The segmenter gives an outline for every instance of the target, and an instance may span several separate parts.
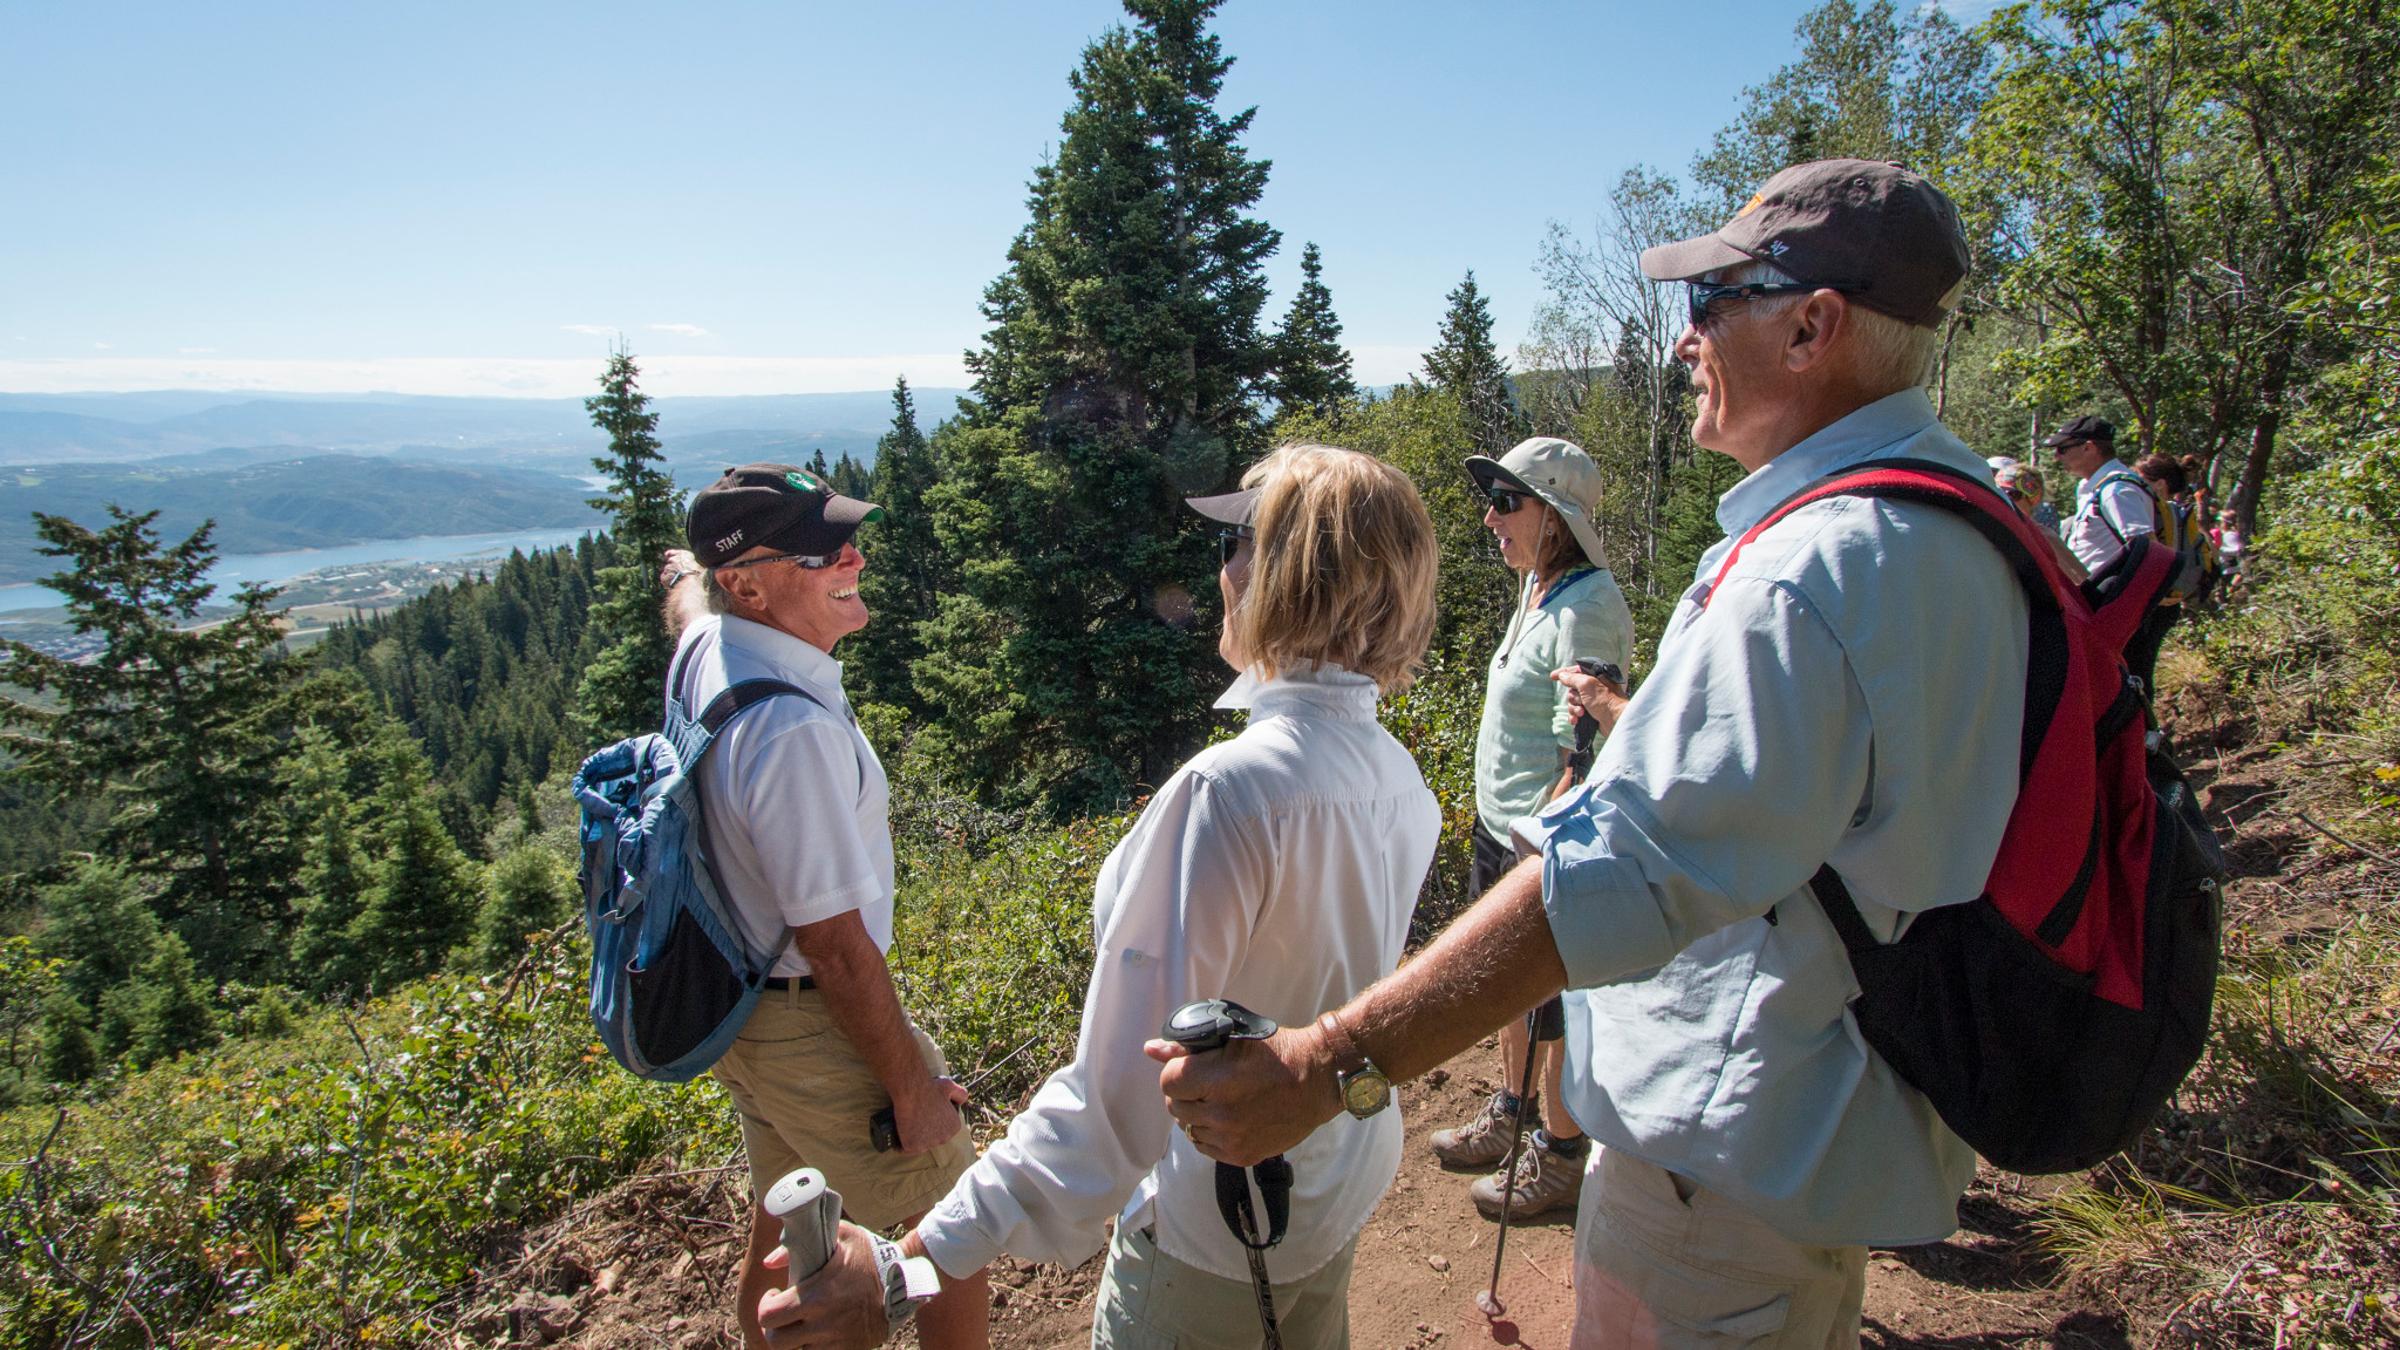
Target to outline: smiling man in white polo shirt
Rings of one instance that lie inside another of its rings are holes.
[[[789,682],[807,693],[765,699],[730,721],[701,769],[706,835],[747,937],[758,947],[784,946],[770,989],[715,1072],[737,1102],[756,1198],[799,1165],[821,1169],[856,1223],[877,1230],[916,1220],[975,1160],[958,1108],[967,1094],[948,1077],[941,1053],[900,1008],[885,960],[892,933],[894,873],[885,770],[850,713],[833,647],[870,620],[858,589],[864,561],[851,536],[880,509],[840,495],[804,468],[763,462],[731,470],[692,499],[687,530],[692,555],[670,559],[667,620],[682,631],[667,692],[698,708],[731,684],[759,677]],[[981,1346],[987,1343],[987,1290],[980,1281],[953,1286],[919,1313],[920,1337],[927,1347]],[[738,1299],[745,1340],[763,1346],[755,1312],[760,1296],[782,1275],[759,1264],[780,1242],[780,1226],[756,1206]],[[870,1120],[888,1105],[897,1125],[897,1149],[877,1149]]]

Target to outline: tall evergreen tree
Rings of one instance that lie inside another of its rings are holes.
[[[216,557],[210,522],[174,546],[163,546],[151,528],[157,512],[135,514],[110,506],[111,525],[95,532],[63,517],[35,513],[43,553],[70,563],[43,583],[66,596],[70,628],[104,641],[96,658],[72,662],[15,642],[0,642],[0,681],[52,697],[53,709],[0,697],[0,727],[22,773],[61,795],[107,795],[111,808],[103,846],[158,882],[153,902],[160,917],[181,931],[212,972],[231,973],[269,949],[288,913],[292,867],[290,842],[276,807],[274,766],[290,707],[293,667],[279,656],[280,631],[270,589],[247,585],[236,593],[231,616],[207,623],[203,611],[217,588],[205,578]]]
[[[44,1004],[38,1044],[37,1072],[43,1080],[54,1083],[78,1083],[92,1076],[100,1067],[100,1054],[89,1027],[89,1013],[63,990],[54,991]]]
[[[474,963],[480,970],[504,970],[526,954],[528,934],[549,930],[571,914],[575,885],[557,856],[535,843],[526,843],[506,852],[491,868],[490,894],[477,918]]]
[[[1447,296],[1448,306],[1435,348],[1425,356],[1427,375],[1434,387],[1455,397],[1480,453],[1498,456],[1525,435],[1525,423],[1510,390],[1508,367],[1498,353],[1492,338],[1493,318],[1471,270]]]
[[[439,968],[468,933],[480,893],[478,873],[444,827],[427,786],[424,764],[414,747],[401,742],[389,760],[371,809],[382,830],[382,855],[351,932],[360,959],[376,988],[385,989]]]
[[[131,980],[148,958],[159,937],[159,927],[128,868],[118,860],[92,859],[78,863],[62,880],[38,892],[38,905],[44,921],[37,946],[43,955],[61,961],[60,991],[89,1014],[98,1009],[107,991]]]
[[[960,582],[928,627],[914,682],[958,762],[981,771],[985,788],[1071,806],[1112,799],[1163,776],[1201,738],[1214,685],[1212,565],[1199,523],[1179,507],[1179,496],[1223,488],[1264,439],[1254,407],[1272,362],[1257,322],[1267,294],[1262,266],[1280,236],[1251,214],[1269,169],[1239,144],[1253,113],[1221,114],[1215,104],[1230,62],[1206,27],[1218,0],[1126,0],[1135,24],[1092,42],[1070,80],[1075,95],[1054,160],[1035,171],[1030,220],[1011,248],[1009,269],[986,292],[987,344],[969,357],[978,397],[968,425],[946,441],[933,515]]]
[[[860,586],[872,620],[852,641],[858,650],[845,666],[856,673],[856,686],[864,700],[920,711],[909,672],[924,648],[918,627],[932,616],[954,577],[935,532],[928,495],[941,476],[938,459],[918,423],[914,400],[904,376],[894,384],[892,426],[878,441],[869,498],[884,508],[883,518],[862,528],[859,542],[869,561]]]
[[[658,419],[638,385],[639,369],[629,350],[615,350],[600,381],[602,392],[584,403],[595,425],[610,435],[609,453],[592,461],[610,479],[606,493],[591,504],[613,513],[618,562],[600,573],[591,619],[605,645],[585,668],[578,692],[579,715],[588,732],[612,739],[655,727],[672,647],[660,618],[664,597],[657,575],[664,551],[683,545],[683,495],[665,472],[656,431]]]
[[[1301,263],[1303,280],[1272,343],[1276,370],[1269,385],[1281,417],[1301,410],[1325,418],[1334,418],[1342,404],[1358,397],[1350,354],[1341,342],[1342,327],[1333,307],[1330,292],[1323,282],[1320,250],[1314,242],[1305,244]]]
[[[320,994],[365,989],[368,971],[352,933],[373,878],[373,858],[358,827],[352,764],[323,732],[304,733],[288,772],[289,792],[295,806],[302,843],[299,913],[290,948],[291,968],[299,984]]]
[[[208,1047],[218,1040],[217,1015],[188,950],[180,938],[170,933],[161,938],[135,981],[118,992],[128,994],[126,1015],[129,1031],[127,1053],[138,1068],[183,1052]]]

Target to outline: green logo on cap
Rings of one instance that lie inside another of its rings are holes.
[[[806,492],[824,491],[822,484],[806,471],[794,470],[785,475],[786,481],[799,490]]]

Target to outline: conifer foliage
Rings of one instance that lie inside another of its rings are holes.
[[[1526,424],[1511,392],[1507,367],[1492,339],[1493,316],[1470,270],[1460,285],[1447,294],[1448,306],[1435,348],[1426,355],[1427,374],[1434,387],[1456,398],[1481,454],[1498,456],[1525,435]]]
[[[1178,504],[1183,495],[1223,490],[1264,441],[1255,406],[1273,362],[1257,321],[1267,293],[1262,267],[1280,235],[1252,214],[1269,170],[1240,145],[1252,113],[1221,114],[1215,104],[1230,62],[1206,26],[1217,0],[1127,0],[1134,24],[1093,41],[1070,80],[1074,94],[1054,159],[1034,173],[1030,219],[1011,248],[1009,269],[986,290],[987,344],[969,357],[978,400],[943,454],[944,479],[929,495],[940,540],[960,579],[927,626],[914,683],[953,762],[977,766],[992,794],[1074,807],[1111,801],[1164,776],[1199,740],[1215,685],[1213,565],[1200,523]]]
[[[585,670],[578,692],[580,718],[595,740],[612,739],[655,727],[672,646],[660,619],[664,596],[657,574],[665,550],[683,545],[683,497],[665,471],[656,429],[659,418],[638,386],[639,369],[629,350],[615,350],[600,381],[602,393],[585,401],[594,424],[610,436],[609,453],[592,461],[610,480],[605,494],[591,503],[614,514],[613,535],[622,553],[617,563],[601,572],[592,618],[606,644]]]
[[[892,426],[877,442],[872,481],[864,495],[884,508],[883,517],[862,527],[857,541],[868,562],[860,584],[872,620],[853,640],[857,652],[845,664],[860,699],[918,712],[909,671],[923,649],[917,626],[931,615],[953,579],[929,514],[928,495],[941,476],[938,460],[918,422],[913,396],[904,376],[894,384]]]
[[[1305,245],[1301,263],[1303,278],[1274,341],[1275,371],[1271,386],[1279,418],[1300,411],[1337,421],[1340,406],[1359,397],[1349,353],[1341,342],[1342,326],[1333,309],[1331,293],[1323,282],[1320,249],[1312,242]]]
[[[277,806],[274,766],[294,684],[292,668],[277,655],[281,636],[269,588],[242,587],[232,617],[204,626],[198,616],[216,589],[204,576],[216,558],[210,523],[166,547],[151,528],[157,512],[129,513],[112,505],[110,525],[93,531],[63,517],[36,514],[43,552],[68,563],[42,583],[66,596],[73,629],[106,640],[96,660],[70,661],[9,641],[0,660],[0,681],[51,698],[55,708],[0,698],[0,727],[23,775],[66,797],[106,796],[110,810],[103,847],[154,882],[157,917],[182,931],[207,968],[223,973],[271,951],[276,928],[288,912],[293,857]]]

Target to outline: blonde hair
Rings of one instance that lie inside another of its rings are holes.
[[[1434,627],[1437,550],[1431,521],[1413,482],[1398,469],[1367,454],[1314,443],[1290,443],[1279,447],[1244,476],[1244,486],[1262,489],[1254,519],[1256,533],[1247,587],[1226,621],[1235,647],[1268,678],[1282,670],[1333,664],[1372,679],[1385,692],[1406,686],[1420,665]]]

